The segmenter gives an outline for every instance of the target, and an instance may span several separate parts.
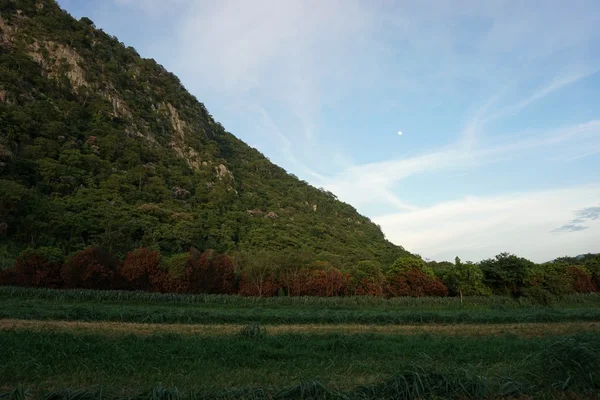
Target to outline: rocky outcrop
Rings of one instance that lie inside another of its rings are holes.
[[[217,177],[221,180],[226,177],[233,178],[233,175],[227,168],[224,164],[219,164],[216,168],[215,166]]]
[[[76,94],[83,87],[88,87],[89,85],[85,78],[85,73],[82,67],[83,61],[77,52],[67,46],[51,41],[42,41],[42,42],[35,40],[29,47],[29,55],[44,68],[50,77],[54,78],[58,77],[62,66],[66,64],[67,68],[66,75],[70,82]]]

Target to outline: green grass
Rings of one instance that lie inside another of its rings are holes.
[[[341,392],[355,398],[415,398],[417,393],[447,395],[454,392],[477,397],[493,394],[530,394],[550,389],[586,392],[598,389],[600,362],[600,336],[584,334],[564,338],[551,336],[533,340],[512,336],[473,338],[423,335],[410,337],[397,335],[240,335],[217,337],[198,337],[167,335],[145,337],[131,336],[110,337],[87,334],[17,331],[5,331],[0,334],[0,346],[3,350],[3,361],[0,367],[0,387],[10,388],[25,387],[38,392],[69,388],[73,390],[96,390],[101,387],[116,396],[132,395],[157,386],[178,388],[185,393],[207,393],[213,390],[230,393],[251,388],[263,388],[261,393],[272,397],[283,390],[294,391],[300,387],[289,387],[295,382],[314,382],[306,387],[318,391]],[[413,395],[395,397],[399,392],[413,391]]]

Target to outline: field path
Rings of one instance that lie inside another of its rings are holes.
[[[281,325],[264,325],[268,333],[273,335],[293,333],[320,334],[336,333],[349,334],[369,333],[386,334],[425,334],[473,336],[512,334],[525,337],[537,337],[550,334],[572,334],[580,332],[600,332],[600,322],[569,322],[565,323],[520,323],[498,324],[461,324],[435,325],[431,324],[413,325],[374,325],[352,324],[315,324]],[[194,325],[190,324],[154,324],[115,322],[95,322],[38,320],[0,319],[0,330],[26,330],[100,334],[105,335],[123,335],[128,334],[143,335],[166,334],[199,335],[225,335],[238,333],[245,325],[235,324]]]

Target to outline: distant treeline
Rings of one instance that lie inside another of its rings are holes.
[[[129,252],[124,260],[119,260],[108,252],[96,247],[91,247],[66,257],[55,247],[24,250],[18,257],[13,267],[0,271],[0,285],[32,287],[136,290],[154,292],[230,294],[267,297],[276,296],[320,296],[324,297],[366,295],[373,296],[399,297],[492,295],[529,296],[544,300],[547,296],[600,291],[600,255],[589,254],[584,256],[561,258],[549,263],[539,264],[515,255],[504,253],[478,263],[463,262],[457,257],[454,262],[426,262],[417,256],[402,256],[391,265],[383,267],[375,261],[361,261],[351,268],[338,268],[325,260],[311,260],[305,255],[290,253],[259,252],[227,255],[211,250],[202,252],[192,248],[189,252],[164,258],[157,249],[141,248]]]

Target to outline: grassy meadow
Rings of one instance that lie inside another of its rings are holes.
[[[462,304],[456,298],[276,298],[246,298],[234,296],[184,295],[96,291],[33,289],[0,287],[0,347],[4,359],[0,366],[0,397],[8,399],[27,398],[68,399],[130,398],[175,399],[182,398],[295,399],[556,398],[596,398],[600,384],[600,295],[568,295],[543,306],[529,300],[494,297],[467,297]]]

